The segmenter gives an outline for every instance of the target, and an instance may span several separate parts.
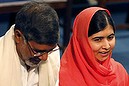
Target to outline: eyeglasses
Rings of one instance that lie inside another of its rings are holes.
[[[38,57],[42,56],[46,54],[46,56],[47,56],[53,52],[59,50],[59,48],[54,49],[54,48],[47,51],[39,52],[36,51],[32,49],[31,45],[28,43],[30,42],[26,42],[28,46],[28,48],[35,54],[27,60],[30,60],[26,63],[30,66],[33,66],[31,65],[35,66],[40,63],[42,59],[41,59]]]
[[[39,52],[35,51],[31,46],[27,40],[27,44],[29,48],[34,54],[33,56],[35,57],[39,57],[45,55],[43,54],[48,54],[48,55],[55,51],[59,50],[59,48],[54,49],[55,47],[47,51]]]
[[[26,43],[29,49],[30,50],[31,50],[34,55],[30,57],[29,58],[29,59],[25,61],[28,66],[34,67],[38,65],[38,63],[39,65],[42,59],[38,58],[41,56],[45,55],[45,57],[46,57],[53,52],[57,51],[58,50],[59,50],[59,45],[57,43],[56,46],[58,46],[58,48],[55,48],[55,47],[51,49],[46,51],[47,50],[43,51],[38,50],[40,51],[38,51],[34,50],[31,46],[29,42],[26,40],[24,36],[23,36]]]

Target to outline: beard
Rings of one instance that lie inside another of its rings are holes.
[[[28,58],[30,59],[25,60],[26,65],[30,66],[31,67],[35,67],[39,66],[40,62],[41,64],[41,59],[39,57],[35,56],[33,57]]]

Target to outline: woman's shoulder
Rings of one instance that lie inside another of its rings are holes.
[[[122,74],[122,73],[126,75],[128,75],[128,74],[125,68],[121,63],[117,61],[112,58],[111,61],[112,69],[116,71],[118,74]]]

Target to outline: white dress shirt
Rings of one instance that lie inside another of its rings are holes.
[[[21,86],[38,86],[38,67],[34,68],[30,68],[28,71],[27,68],[24,62],[22,61],[21,60],[21,65],[22,77],[22,81],[23,85]]]

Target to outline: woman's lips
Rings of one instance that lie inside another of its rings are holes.
[[[104,51],[102,52],[98,52],[100,53],[102,57],[107,57],[108,56],[110,51]]]

